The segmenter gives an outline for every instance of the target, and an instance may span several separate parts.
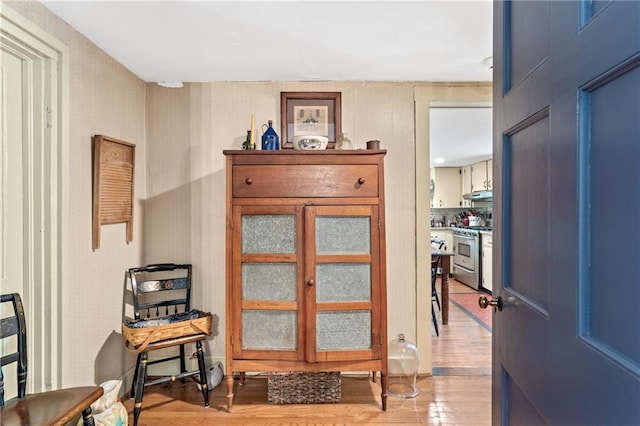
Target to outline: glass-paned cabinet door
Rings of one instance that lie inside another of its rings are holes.
[[[262,207],[254,206],[236,206],[234,210],[234,231],[237,235],[233,258],[234,290],[234,312],[240,312],[238,323],[234,324],[233,346],[234,356],[238,357],[299,359],[300,336],[298,331],[301,323],[301,294],[297,284],[301,278],[300,264],[302,241],[302,217],[300,208],[271,206]]]
[[[314,282],[306,294],[307,315],[315,334],[313,341],[307,343],[307,360],[329,360],[343,358],[346,350],[352,359],[373,359],[380,344],[372,340],[380,320],[378,221],[377,206],[318,206],[305,209],[306,267],[307,280]]]

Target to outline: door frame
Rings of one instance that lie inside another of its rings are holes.
[[[485,105],[493,99],[493,82],[462,83],[434,83],[428,86],[422,86],[414,88],[415,140],[415,184],[416,248],[416,326],[417,336],[416,340],[420,358],[419,373],[424,374],[431,374],[432,364],[431,326],[431,286],[426,284],[430,276],[430,254],[429,231],[428,227],[430,212],[430,202],[427,184],[430,178],[430,165],[429,114],[431,106],[457,105],[461,106],[476,105]]]
[[[29,361],[28,392],[39,392],[60,388],[62,383],[61,358],[61,336],[62,330],[61,287],[68,277],[67,245],[66,238],[69,228],[69,111],[69,51],[66,45],[3,3],[0,9],[0,22],[3,29],[0,45],[23,60],[23,80],[28,86],[23,95],[27,118],[23,140],[24,164],[29,166],[25,174],[24,231],[24,267],[23,302],[31,309],[27,310]]]

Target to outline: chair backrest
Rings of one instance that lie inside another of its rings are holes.
[[[432,239],[431,242],[431,247],[440,250],[444,247],[445,243],[445,241],[436,239]],[[431,265],[432,270],[433,270],[439,268],[440,266],[439,264],[441,259],[441,255],[437,254],[439,255],[432,256]],[[433,271],[432,271],[432,275],[433,275]]]
[[[431,247],[442,249],[444,246],[446,241],[437,239],[433,238],[435,239],[431,239]]]
[[[191,307],[191,280],[192,268],[190,264],[155,264],[129,269],[128,273],[132,287],[134,319],[154,318],[189,311]]]
[[[0,346],[3,350],[0,362],[0,367],[4,367],[9,364],[16,362],[17,378],[18,398],[22,398],[26,395],[27,372],[27,347],[26,324],[23,305],[19,293],[8,294],[0,295],[0,311],[2,314],[0,321]],[[0,369],[0,406],[4,406],[4,375],[2,369]],[[15,342],[11,342],[13,335]],[[9,350],[9,353],[4,353],[5,350]]]

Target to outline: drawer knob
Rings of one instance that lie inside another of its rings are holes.
[[[247,185],[251,185],[252,183],[252,179],[250,178],[246,178],[245,182]]]
[[[361,177],[358,179],[358,183],[361,185],[365,183],[365,178]]]

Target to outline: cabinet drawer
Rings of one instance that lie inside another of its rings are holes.
[[[378,197],[378,165],[244,165],[233,166],[232,197],[291,197],[295,198],[308,197]]]

